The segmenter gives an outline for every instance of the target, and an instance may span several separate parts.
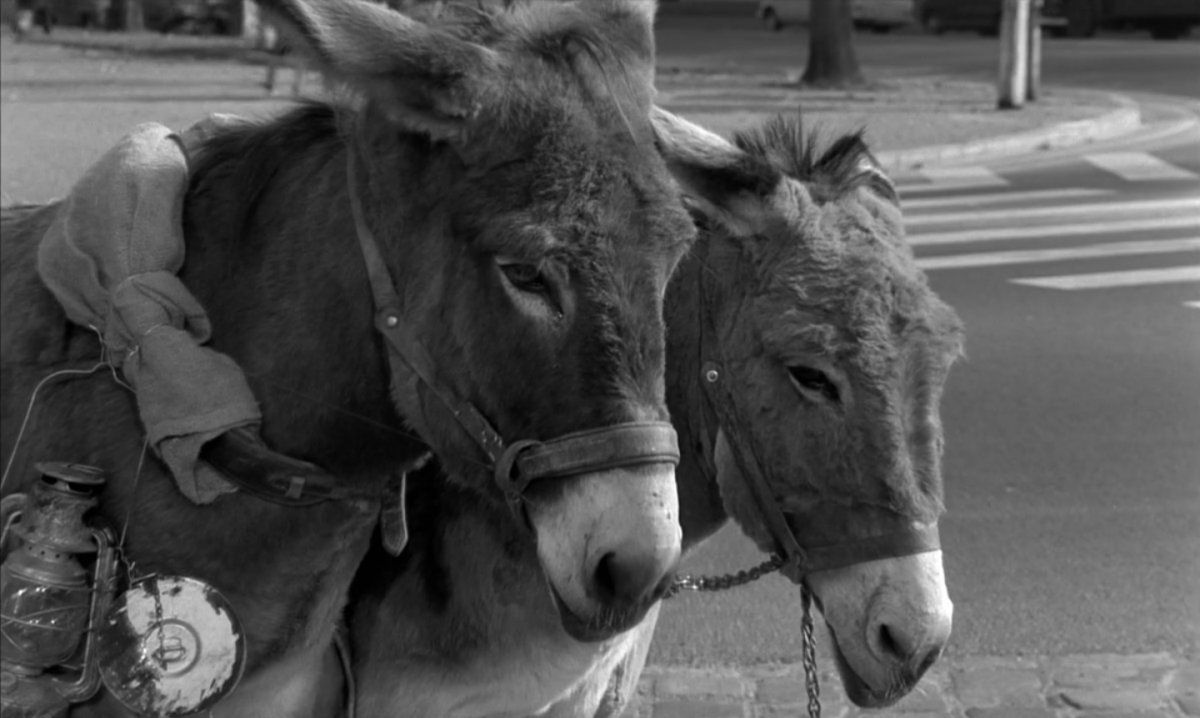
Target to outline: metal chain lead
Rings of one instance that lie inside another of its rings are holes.
[[[748,584],[780,569],[785,562],[780,556],[773,556],[768,560],[750,569],[719,576],[698,576],[685,575],[677,577],[664,594],[664,598],[673,598],[683,590],[716,592]],[[801,583],[801,595],[803,616],[801,629],[802,643],[802,659],[805,676],[808,703],[807,707],[809,718],[821,718],[819,678],[817,668],[814,633],[814,624],[811,614],[812,597],[806,585]]]
[[[808,702],[807,706],[809,718],[820,718],[821,710],[819,695],[820,695],[819,678],[817,671],[815,644],[813,633],[814,629],[814,624],[811,614],[812,597],[806,585],[801,584],[801,593],[803,617],[801,630],[802,638],[802,658],[805,675]]]
[[[718,576],[695,576],[689,575],[677,576],[664,595],[664,598],[672,598],[684,590],[713,592],[720,591],[748,584],[778,570],[783,564],[783,559],[777,556],[772,556],[772,558],[750,569],[738,571],[737,573]]]

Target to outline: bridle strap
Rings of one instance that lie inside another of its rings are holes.
[[[402,305],[375,238],[367,224],[357,189],[356,149],[350,145],[346,156],[351,209],[377,312],[375,326],[389,344],[388,360],[393,386],[400,386],[407,377],[404,368],[416,375],[421,384],[438,398],[487,456],[496,481],[518,514],[521,495],[530,482],[543,479],[562,478],[589,472],[656,462],[679,463],[679,452],[675,430],[669,422],[631,422],[568,434],[548,441],[521,440],[509,445],[472,404],[459,398],[435,377],[434,363],[403,316]]]
[[[513,443],[495,470],[496,481],[511,503],[518,500],[528,485],[535,480],[558,478],[637,465],[666,462],[678,465],[680,458],[676,432],[668,422],[632,422],[624,424],[568,434],[546,442],[522,441]]]
[[[335,477],[316,466],[270,450],[256,432],[246,427],[235,427],[206,442],[200,451],[200,457],[240,490],[258,498],[287,507],[306,507],[330,500],[379,500],[382,488],[359,489],[343,486]]]
[[[741,448],[740,427],[749,425],[742,420],[728,386],[728,381],[723,380],[724,360],[719,341],[714,342],[706,335],[715,330],[715,315],[711,306],[715,299],[706,290],[704,279],[706,272],[700,271],[697,275],[697,295],[701,308],[700,334],[701,370],[701,382],[722,431],[727,434],[731,451],[759,513],[766,522],[768,531],[777,545],[775,554],[784,561],[779,571],[796,583],[800,583],[808,571],[809,561],[804,550],[787,523],[786,518],[774,498],[757,462],[748,460]],[[712,356],[710,360],[704,360],[704,356]]]
[[[373,234],[367,225],[357,189],[356,152],[354,146],[348,146],[347,157],[350,204],[358,238],[376,308],[376,328],[383,335],[389,346],[388,358],[394,386],[400,386],[405,377],[394,359],[400,359],[407,367],[445,406],[487,456],[493,465],[500,461],[505,449],[505,442],[484,417],[469,403],[459,399],[434,377],[434,363],[405,320],[401,310],[402,304]]]
[[[900,557],[940,550],[940,540],[937,525],[914,523],[910,526],[893,532],[822,547],[811,547],[806,551],[809,562],[808,572],[833,570],[871,561]]]
[[[737,428],[743,426],[732,398],[724,387],[721,375],[722,366],[714,362],[705,362],[702,379],[706,394],[715,411],[721,430],[727,434],[731,451],[756,507],[777,547],[775,553],[784,560],[779,571],[795,583],[800,583],[805,575],[811,571],[809,558],[787,523],[785,516],[775,500],[756,461],[747,460]]]

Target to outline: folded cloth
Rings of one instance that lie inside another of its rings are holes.
[[[259,407],[242,372],[232,358],[204,346],[212,334],[206,312],[177,276],[185,258],[182,215],[188,183],[187,146],[241,119],[214,114],[179,136],[155,122],[138,126],[88,170],[61,203],[56,218],[39,244],[38,270],[42,280],[61,303],[70,321],[94,328],[104,338],[110,363],[119,364],[124,376],[136,393],[138,410],[150,444],[169,467],[181,491],[195,503],[206,504],[236,488],[197,458],[204,443],[232,428],[261,422]]]

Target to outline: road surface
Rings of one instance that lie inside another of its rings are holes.
[[[1043,43],[1042,83],[1117,92],[1146,92],[1200,98],[1200,29],[1190,37],[1175,41],[1153,41],[1144,33],[1111,33],[1085,40],[1046,38]],[[767,31],[751,18],[661,16],[655,31],[660,58],[679,58],[707,64],[735,63],[741,68],[767,72],[802,71],[806,58],[808,39],[806,28],[789,28],[777,33]],[[941,36],[922,35],[911,30],[898,34],[882,35],[855,33],[855,47],[867,80],[884,80],[889,77],[941,75],[958,79],[996,81],[999,64],[999,40],[970,33],[951,33]]]

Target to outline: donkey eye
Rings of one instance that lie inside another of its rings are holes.
[[[839,392],[836,384],[823,371],[810,367],[798,365],[787,367],[790,375],[800,388],[808,392],[819,394],[832,402],[837,402],[839,398]]]
[[[520,290],[533,293],[545,293],[548,289],[547,281],[538,265],[525,263],[500,264],[500,268],[510,283]]]

